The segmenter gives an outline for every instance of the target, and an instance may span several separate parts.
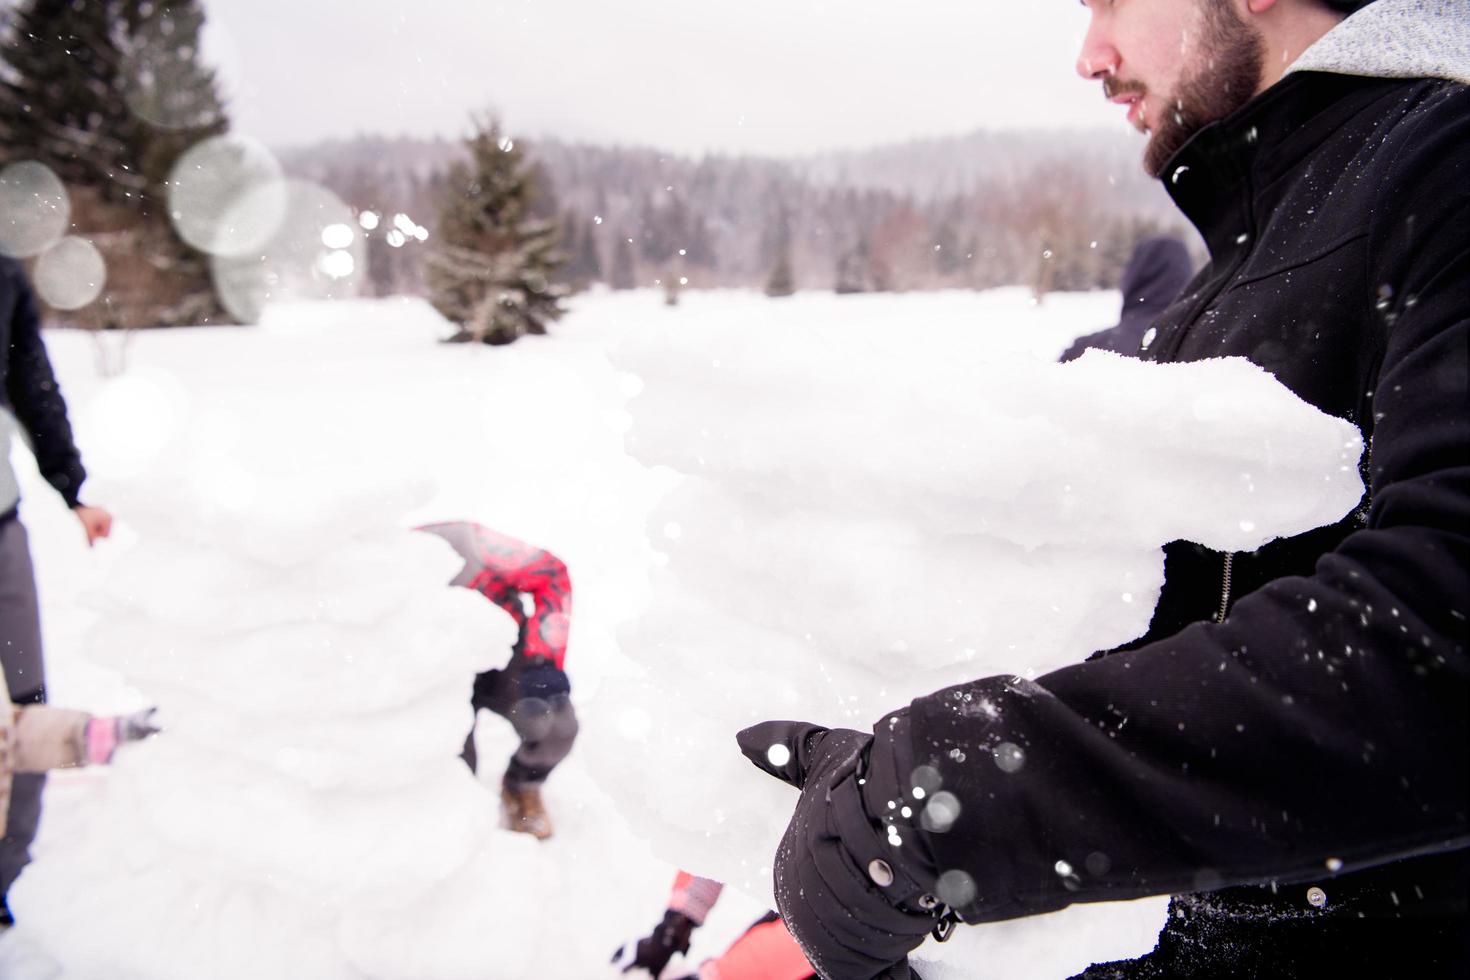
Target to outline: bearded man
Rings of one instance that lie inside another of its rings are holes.
[[[1470,975],[1467,941],[1470,603],[1470,4],[1467,0],[1083,0],[1091,19],[1077,67],[1149,137],[1144,162],[1203,235],[1211,259],[1143,336],[1138,356],[1163,363],[1243,355],[1324,412],[1355,421],[1365,438],[1363,505],[1338,524],[1232,556],[1177,542],[1166,549],[1166,582],[1148,634],[1126,647],[1030,681],[995,676],[934,693],[879,720],[872,733],[771,721],[740,733],[740,746],[756,765],[802,790],[774,864],[776,899],[788,926],[824,978],[906,977],[908,953],[932,931],[1047,912],[1075,903],[1175,895],[1157,949],[1139,960],[1093,966],[1083,978],[1461,977]]]

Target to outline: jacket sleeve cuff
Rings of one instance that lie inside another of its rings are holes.
[[[59,473],[46,473],[47,480],[62,498],[70,510],[80,506],[80,491],[86,474],[78,466]]]

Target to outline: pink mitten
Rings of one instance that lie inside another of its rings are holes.
[[[95,717],[89,720],[86,727],[86,760],[88,764],[98,765],[110,763],[117,748],[122,743],[136,741],[149,737],[161,730],[155,721],[156,708],[150,708],[129,715],[110,717]]]

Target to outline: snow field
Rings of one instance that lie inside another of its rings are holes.
[[[86,497],[119,513],[117,538],[87,555],[70,517],[31,471],[22,477],[43,597],[52,701],[103,711],[157,702],[169,729],[112,769],[54,776],[36,861],[11,893],[20,924],[0,941],[0,974],[29,978],[598,976],[615,944],[657,922],[675,863],[734,883],[697,942],[691,960],[714,954],[769,902],[769,860],[793,791],[758,773],[734,749],[735,729],[783,716],[857,727],[945,683],[991,672],[1038,673],[1142,632],[1160,583],[1159,545],[1178,535],[1237,549],[1336,518],[1357,501],[1355,429],[1311,412],[1252,367],[1227,361],[1166,370],[1095,354],[1066,367],[1049,363],[1074,338],[1114,319],[1116,295],[1057,296],[1034,308],[1019,290],[903,296],[799,295],[782,303],[743,293],[690,293],[671,311],[655,293],[583,296],[552,339],[478,350],[433,344],[445,327],[423,304],[393,301],[271,307],[260,327],[139,334],[126,375],[98,379],[85,336],[48,335],[92,478]],[[443,587],[455,565],[444,544],[405,530],[426,520],[472,518],[557,552],[571,567],[577,600],[568,663],[584,734],[546,790],[559,835],[546,845],[495,829],[494,782],[515,741],[503,721],[481,715],[479,783],[458,762],[472,674],[507,657],[512,624],[476,595]],[[961,931],[924,975],[1050,978],[1151,947],[1161,913],[1157,900]]]

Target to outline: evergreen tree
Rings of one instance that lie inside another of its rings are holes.
[[[790,242],[783,242],[778,250],[776,262],[765,285],[765,295],[772,297],[784,297],[792,295],[797,292],[791,258]]]
[[[469,162],[453,164],[446,179],[440,211],[437,248],[429,257],[426,270],[431,301],[439,312],[460,328],[452,340],[507,344],[526,334],[546,334],[548,324],[565,313],[560,303],[568,290],[554,282],[563,261],[556,222],[533,216],[533,208],[544,209],[548,189],[538,184],[536,172],[526,164],[522,148],[503,135],[496,119],[477,120],[475,133],[468,138]]]
[[[16,7],[0,41],[0,163],[29,158],[49,166],[68,186],[73,202],[73,233],[94,240],[108,266],[107,286],[97,303],[70,319],[97,327],[216,322],[223,318],[204,256],[186,245],[175,232],[166,209],[168,180],[178,157],[198,140],[223,132],[228,124],[213,73],[200,64],[200,34],[205,17],[196,0],[25,0]]]
[[[595,225],[589,222],[584,225],[583,234],[577,252],[577,266],[587,283],[603,280],[602,263],[598,249],[595,234]]]
[[[679,248],[684,235],[682,226],[683,212],[679,200],[675,197],[671,202],[661,207],[656,207],[651,200],[645,198],[641,209],[637,244],[640,259],[656,266],[669,261]]]
[[[125,0],[120,4],[126,29],[122,45],[122,84],[125,101],[135,117],[142,119],[139,166],[152,192],[164,187],[179,156],[199,140],[224,132],[228,127],[215,73],[201,61],[202,34],[205,18],[197,0]]]
[[[691,220],[690,237],[687,249],[687,261],[689,265],[712,271],[718,269],[718,260],[713,239],[707,220],[702,217],[694,216]]]
[[[614,247],[610,280],[609,284],[613,290],[627,290],[636,288],[637,282],[635,261],[632,244],[626,236],[620,236]]]
[[[119,45],[119,12],[116,0],[76,3],[71,0],[24,0],[14,8],[0,50],[0,162],[34,158],[52,168],[66,184],[98,187],[112,200],[145,192],[139,148],[141,123],[131,115],[122,96],[124,55]]]
[[[869,265],[868,246],[866,240],[862,239],[855,245],[842,253],[837,261],[835,291],[838,295],[866,292],[868,288],[868,269]]]
[[[168,184],[178,159],[198,141],[224,133],[229,127],[215,72],[202,63],[202,36],[205,15],[198,0],[120,0],[126,32],[123,48],[123,89],[128,105],[142,122],[137,128],[137,165],[146,187],[138,205],[154,243],[146,260],[171,278],[180,294],[170,306],[155,311],[149,319],[168,324],[214,323],[228,318],[215,293],[207,256],[183,242],[175,231],[167,209]],[[134,298],[134,306],[148,303],[147,295]]]
[[[792,263],[792,235],[789,211],[783,205],[779,210],[773,231],[770,235],[774,242],[775,259],[765,286],[765,295],[772,297],[785,297],[794,294],[796,287]]]
[[[946,217],[940,221],[934,236],[934,268],[940,278],[947,281],[953,279],[962,271],[966,264],[957,226],[952,218]],[[951,201],[949,211],[957,206]]]
[[[569,247],[569,258],[562,271],[561,280],[576,290],[585,289],[592,283],[601,279],[601,269],[591,222],[579,222],[574,211],[567,211],[561,219],[562,237]]]

